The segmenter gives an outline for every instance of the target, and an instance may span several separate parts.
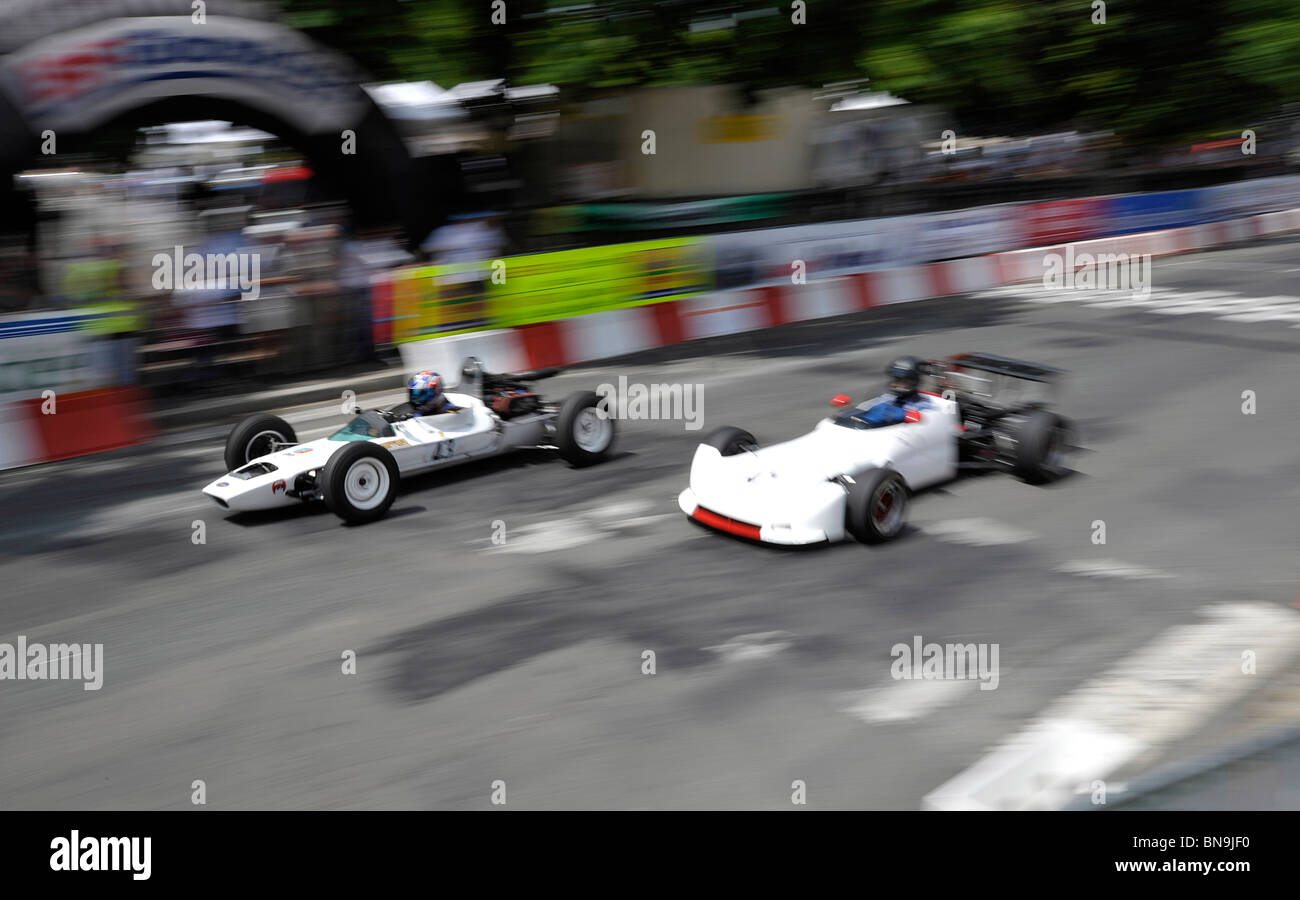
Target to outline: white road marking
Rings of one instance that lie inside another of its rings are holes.
[[[1151,290],[1147,296],[1135,296],[1132,291],[1106,292],[1095,302],[1085,303],[1087,307],[1104,309],[1130,307],[1159,307],[1178,302],[1183,293],[1165,288],[1157,288]]]
[[[535,554],[564,550],[614,536],[617,532],[676,517],[674,513],[649,513],[661,505],[648,498],[631,497],[583,510],[577,510],[565,517],[523,525],[516,531],[507,530],[505,543],[491,547],[502,551]]]
[[[986,517],[950,520],[933,523],[921,526],[921,530],[943,541],[978,546],[991,546],[1025,542],[1034,539],[1034,534],[1029,531],[1016,528]]]
[[[1137,580],[1171,578],[1175,575],[1159,570],[1114,559],[1073,560],[1056,568],[1057,572],[1088,577],[1095,577]]]
[[[744,634],[731,639],[721,645],[712,646],[701,648],[716,653],[726,662],[736,662],[760,659],[772,656],[791,645],[793,636],[790,632],[782,631]]]
[[[608,503],[590,510],[587,514],[599,521],[614,521],[644,514],[654,507],[654,503],[646,497],[634,497],[627,499]]]
[[[1192,291],[1173,288],[1152,288],[1148,297],[1135,297],[1131,291],[1091,290],[1049,290],[1037,284],[1030,283],[982,292],[975,297],[1012,297],[1027,302],[1046,304],[1076,301],[1087,307],[1100,309],[1145,308],[1160,315],[1217,314],[1215,318],[1227,321],[1247,323],[1272,321],[1293,322],[1300,328],[1300,297],[1284,296],[1243,297],[1231,291]]]
[[[635,517],[622,520],[616,523],[618,528],[634,528],[668,519],[672,519],[679,518],[680,514],[674,513],[662,513]]]
[[[571,549],[589,544],[605,536],[606,532],[579,518],[567,518],[524,526],[514,533],[507,531],[504,543],[492,548],[505,552],[535,554]]]
[[[1166,304],[1152,311],[1158,314],[1171,315],[1182,315],[1202,312],[1210,308],[1212,304],[1220,304],[1231,299],[1232,295],[1217,291],[1208,291],[1177,295]]]
[[[1057,702],[1014,737],[924,798],[925,809],[1055,809],[1069,802],[1078,785],[1103,779],[1149,750],[1169,746],[1269,676],[1286,671],[1288,663],[1300,650],[1300,613],[1270,604],[1224,604],[1202,608],[1200,621],[1171,628],[1144,647]],[[1257,675],[1243,674],[1243,651],[1254,651]]]
[[[1258,303],[1248,307],[1246,312],[1236,313],[1217,317],[1226,321],[1243,322],[1254,322],[1274,320],[1295,320],[1300,321],[1300,298],[1288,296],[1273,296],[1258,299]]]
[[[843,696],[843,710],[848,714],[870,724],[890,723],[916,720],[939,708],[978,691],[979,680],[941,679],[899,679],[881,687]]]

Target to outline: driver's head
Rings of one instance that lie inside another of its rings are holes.
[[[894,359],[885,370],[889,380],[889,391],[900,399],[907,399],[916,394],[919,388],[921,376],[921,360],[914,356],[904,356]]]
[[[441,406],[444,398],[442,380],[438,373],[427,370],[414,374],[408,382],[408,397],[413,408],[419,412],[424,413]]]

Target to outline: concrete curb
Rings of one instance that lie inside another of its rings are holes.
[[[1290,724],[1264,733],[1230,743],[1226,747],[1169,763],[1126,783],[1124,790],[1104,806],[1094,805],[1084,797],[1063,807],[1063,811],[1103,810],[1120,808],[1156,792],[1210,773],[1216,770],[1280,746],[1300,740],[1300,718]]]

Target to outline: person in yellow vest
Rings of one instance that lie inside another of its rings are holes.
[[[94,336],[101,362],[99,368],[108,385],[134,384],[136,380],[136,352],[140,342],[139,333],[146,327],[145,318],[138,304],[130,295],[124,283],[124,266],[117,245],[106,248],[111,252],[101,256],[74,261],[65,267],[63,292],[68,301],[78,304],[78,311],[85,315],[80,327],[83,333]]]

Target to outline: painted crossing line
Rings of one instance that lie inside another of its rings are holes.
[[[1292,323],[1293,327],[1300,327],[1300,297],[1288,295],[1244,296],[1235,292],[1215,290],[1197,291],[1168,288],[1153,288],[1146,296],[1135,296],[1131,291],[1046,289],[1037,283],[1004,287],[978,293],[977,298],[1011,298],[1035,304],[1079,303],[1090,308],[1105,309],[1137,308],[1161,315],[1209,314],[1222,321],[1252,323],[1276,321]]]

